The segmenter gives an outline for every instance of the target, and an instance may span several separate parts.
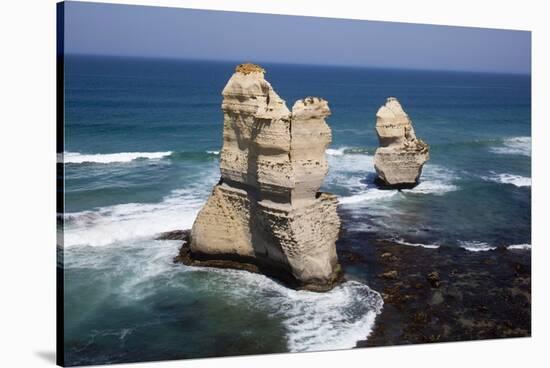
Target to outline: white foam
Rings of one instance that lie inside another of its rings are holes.
[[[325,293],[320,293],[305,291],[299,291],[287,288],[262,275],[234,270],[210,270],[208,271],[220,273],[220,279],[216,280],[226,285],[222,292],[230,294],[229,299],[236,298],[240,301],[245,301],[252,303],[252,307],[262,309],[277,318],[281,318],[287,332],[288,349],[292,352],[346,349],[355,347],[357,341],[366,339],[372,329],[376,316],[381,312],[383,301],[379,293],[371,289],[367,285],[354,281],[348,281]]]
[[[97,248],[91,247],[65,248],[65,268],[94,268],[110,277],[114,275],[117,280],[123,279],[117,289],[117,297],[131,299],[133,303],[155,296],[159,292],[158,285],[160,284],[175,290],[192,288],[197,298],[218,298],[226,303],[261,312],[281,321],[286,331],[288,348],[292,352],[344,349],[353,348],[357,341],[366,339],[372,330],[376,316],[382,311],[383,301],[379,293],[371,289],[366,285],[356,281],[348,281],[325,293],[320,293],[290,289],[263,275],[238,270],[197,267],[175,264],[172,260],[181,242],[177,241],[161,241],[144,240],[127,242],[125,246]],[[112,297],[108,294],[104,297]]]
[[[497,247],[489,245],[488,243],[479,241],[459,241],[460,247],[466,250],[474,252],[487,251],[489,251],[497,249]]]
[[[509,174],[503,173],[505,174],[494,174],[491,176],[481,178],[485,180],[496,182],[504,184],[509,184],[513,185],[517,187],[527,187],[531,186],[531,178],[518,175]]]
[[[355,148],[356,152],[351,154],[345,153],[351,148],[344,147],[337,150],[343,155],[335,154],[327,156],[329,163],[329,172],[325,181],[329,190],[334,187],[336,194],[340,190],[347,194],[338,196],[339,204],[345,206],[352,208],[362,207],[363,204],[369,204],[369,206],[381,206],[389,210],[390,206],[386,206],[385,202],[395,197],[400,196],[399,192],[395,190],[381,190],[377,188],[373,181],[375,176],[374,169],[374,157],[365,153],[363,148]]]
[[[355,204],[367,201],[373,201],[387,199],[395,196],[400,192],[397,190],[386,190],[375,188],[371,188],[364,191],[347,196],[339,197],[339,203],[345,205]],[[456,185],[446,183],[439,181],[426,181],[421,183],[413,189],[404,189],[401,191],[405,193],[426,194],[443,195],[448,192],[455,191],[459,189]]]
[[[373,199],[377,196],[375,187],[369,188],[366,182],[365,182],[370,170],[374,169],[373,157],[363,153],[353,154],[343,154],[344,147],[336,150],[343,153],[341,154],[332,154],[327,157],[329,165],[329,171],[324,183],[329,187],[340,187],[350,194],[341,198],[339,203],[356,203],[365,200],[369,198]]]
[[[65,247],[80,245],[102,246],[134,238],[150,237],[161,232],[177,229],[185,229],[190,228],[204,200],[185,193],[176,192],[160,203],[130,203],[104,207],[91,211],[87,211],[65,214],[66,223],[63,236],[63,242]]]
[[[458,190],[458,188],[456,185],[435,180],[437,181],[421,181],[417,186],[412,189],[404,189],[403,192],[409,193],[426,194],[443,195],[446,193]]]
[[[414,243],[408,242],[401,238],[394,238],[391,240],[399,244],[416,247],[421,247],[431,249],[436,249],[440,247],[440,245],[438,244],[432,244]]]
[[[344,147],[336,148],[330,148],[326,149],[325,153],[329,156],[346,156],[363,155],[367,155],[368,152],[366,148],[362,147],[352,147],[342,146]]]
[[[376,175],[374,171],[374,157],[362,152],[351,154],[343,153],[350,148],[344,147],[332,151],[328,158],[329,162],[329,173],[326,179],[328,185],[338,186],[346,188],[352,194],[339,197],[339,203],[343,205],[351,205],[369,201],[374,201],[381,202],[381,200],[391,198],[397,194],[398,190],[382,190],[377,188],[373,182],[366,183],[367,178],[374,178]],[[414,188],[403,190],[404,193],[426,194],[443,195],[449,192],[458,190],[460,188],[452,183],[457,177],[452,171],[437,165],[427,164],[424,168],[420,184]]]
[[[220,154],[220,151],[214,150],[207,150],[206,152],[207,154],[218,155]]]
[[[531,244],[517,244],[513,245],[510,245],[506,248],[509,250],[528,250],[532,249],[532,248]]]
[[[325,153],[328,155],[333,156],[343,156],[345,152],[344,151],[348,148],[346,147],[340,147],[342,148],[334,149],[330,148],[326,149]]]
[[[173,191],[160,202],[156,203],[130,203],[108,206],[86,211],[69,213],[65,213],[65,225],[63,235],[63,246],[68,247],[81,245],[96,246],[103,246],[131,239],[150,238],[162,232],[180,229],[187,229],[191,227],[198,212],[208,197],[210,190],[217,180],[217,168],[213,167],[210,173],[205,174],[202,179],[187,188]]]
[[[376,317],[381,311],[383,303],[381,296],[367,286],[356,282],[350,281],[345,284],[334,289],[330,292],[321,294],[317,293],[296,292],[291,294],[286,300],[282,301],[281,306],[289,306],[284,313],[284,324],[288,331],[288,347],[291,352],[318,351],[354,348],[358,340],[366,340],[373,328]]]
[[[154,160],[163,158],[172,154],[171,150],[163,152],[127,152],[104,154],[84,154],[76,152],[65,152],[62,157],[58,157],[58,162],[81,164],[82,163],[99,163],[103,164],[116,163],[123,163],[132,161],[138,159],[150,159]]]
[[[409,193],[424,194],[443,195],[449,192],[455,191],[460,188],[452,182],[458,179],[454,172],[444,167],[434,164],[429,164],[429,163],[424,166],[422,174],[420,178],[420,183],[412,189],[406,189],[402,192]]]
[[[495,153],[502,154],[511,154],[520,155],[531,156],[531,137],[514,137],[512,138],[508,138],[503,141],[502,146],[496,147],[491,147],[490,150]]]
[[[344,205],[348,205],[355,204],[367,201],[371,201],[380,200],[392,197],[399,193],[398,191],[388,190],[381,190],[374,188],[361,193],[356,194],[348,196],[340,197],[338,200],[340,204]]]

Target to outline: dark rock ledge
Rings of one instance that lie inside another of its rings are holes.
[[[378,346],[490,339],[531,336],[531,251],[513,251],[503,248],[486,252],[471,252],[461,249],[446,247],[431,249],[408,246],[385,241],[368,240],[364,244],[366,255],[344,250],[339,252],[339,258],[344,268],[357,267],[368,270],[368,276],[362,281],[381,293],[384,300],[383,310],[377,318],[372,332],[366,339],[357,343],[357,347]]]

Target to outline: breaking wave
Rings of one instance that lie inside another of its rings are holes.
[[[379,293],[371,289],[367,285],[354,281],[348,281],[336,287],[329,292],[321,293],[289,289],[262,275],[232,270],[216,270],[223,274],[224,282],[228,284],[227,291],[233,290],[233,294],[248,301],[253,301],[255,308],[263,309],[273,316],[282,318],[285,327],[287,331],[287,341],[288,349],[292,352],[297,352],[342,349],[347,349],[355,347],[357,341],[367,338],[371,331],[376,317],[381,312],[383,301]],[[240,287],[234,288],[235,284]]]
[[[513,185],[517,187],[531,187],[531,178],[518,175],[509,174],[503,173],[505,174],[492,174],[494,175],[481,178],[487,181],[491,181],[504,184],[509,184]]]
[[[202,194],[192,190],[177,190],[173,192],[158,203],[132,203],[113,205],[92,210],[65,214],[65,227],[63,237],[63,246],[68,247],[79,245],[103,246],[122,241],[137,238],[151,237],[161,232],[174,230],[191,228],[194,220],[205,200],[208,192]]]
[[[532,249],[532,245],[527,243],[525,244],[518,244],[510,245],[506,248],[509,250],[528,250]]]
[[[332,156],[340,156],[344,155],[345,146],[344,148],[334,149],[328,148],[330,149],[326,149],[326,154]]]
[[[344,147],[337,150],[332,150],[328,157],[329,163],[329,173],[326,180],[327,184],[335,188],[335,190],[341,189],[349,194],[341,195],[338,202],[343,205],[353,205],[365,202],[378,201],[392,198],[406,198],[397,195],[400,191],[380,189],[375,183],[376,173],[374,170],[374,157],[365,153],[365,149],[354,149],[353,153],[348,153],[349,148]],[[412,189],[406,189],[401,191],[402,193],[423,194],[442,195],[460,189],[453,182],[457,177],[452,171],[435,164],[426,164],[423,171],[422,180],[419,185]]]
[[[159,241],[146,240],[134,242],[130,247],[82,248],[66,248],[65,266],[77,272],[82,268],[93,268],[100,271],[103,278],[120,280],[115,297],[130,300],[134,303],[144,300],[158,300],[159,284],[179,295],[190,293],[198,300],[211,300],[212,296],[231,306],[243,306],[247,309],[257,311],[281,322],[285,330],[288,350],[292,352],[312,351],[354,348],[358,340],[365,340],[372,330],[376,316],[380,313],[383,307],[383,300],[379,293],[362,283],[355,281],[348,281],[327,292],[321,293],[290,289],[263,275],[240,270],[197,267],[174,264],[173,257],[180,245],[179,241]],[[256,322],[252,320],[248,323],[252,326]]]
[[[511,154],[518,155],[531,156],[531,137],[514,137],[505,139],[500,146],[490,148],[491,152],[499,154]]]
[[[148,159],[157,160],[171,155],[172,151],[166,151],[164,152],[127,152],[103,154],[84,154],[76,152],[65,152],[62,156],[57,158],[59,162],[78,164],[85,163],[100,163],[102,164],[130,162],[139,159]]]
[[[399,244],[416,247],[421,247],[431,249],[436,249],[440,247],[440,245],[438,244],[432,244],[416,243],[408,242],[401,238],[392,238],[391,240]]]
[[[360,203],[367,201],[371,201],[384,199],[392,197],[398,194],[398,191],[387,191],[375,189],[371,189],[364,192],[348,196],[340,197],[338,202],[343,205],[348,205]]]
[[[455,185],[438,180],[433,181],[421,181],[417,186],[412,189],[404,189],[403,192],[410,193],[426,194],[443,195],[448,192],[456,191],[459,188]]]
[[[486,251],[490,251],[498,248],[496,246],[492,246],[485,242],[477,241],[459,241],[459,243],[460,247],[466,250],[474,252]]]
[[[365,148],[355,147],[345,147],[347,146],[334,149],[336,148],[330,148],[326,149],[325,153],[330,156],[342,156],[346,154],[366,154],[370,151]]]

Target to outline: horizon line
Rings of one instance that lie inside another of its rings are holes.
[[[219,59],[199,58],[188,57],[170,56],[133,55],[106,54],[80,53],[64,53],[63,56],[78,56],[124,58],[146,59],[155,60],[186,61],[198,61],[226,63],[230,62],[240,64],[250,62],[260,64],[276,64],[302,66],[325,67],[345,68],[368,69],[396,70],[411,71],[440,72],[482,74],[508,75],[523,76],[532,76],[531,71],[527,72],[501,71],[450,69],[433,69],[423,68],[401,67],[391,67],[372,65],[350,64],[332,64],[312,63],[308,64],[301,62],[290,62],[278,61],[258,60],[254,61],[250,60]]]

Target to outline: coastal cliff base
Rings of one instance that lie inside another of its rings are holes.
[[[191,234],[190,230],[179,230],[161,234],[157,239],[162,240],[182,240],[183,242],[178,254],[174,259],[174,262],[184,264],[189,266],[204,267],[225,268],[241,270],[265,275],[280,282],[286,286],[294,289],[320,292],[324,292],[330,290],[340,283],[344,281],[343,272],[339,265],[334,273],[334,277],[326,283],[305,283],[295,278],[289,269],[282,268],[280,264],[272,261],[268,258],[261,258],[250,256],[245,256],[234,254],[218,254],[214,255],[198,252],[193,252],[190,247],[191,241]]]

